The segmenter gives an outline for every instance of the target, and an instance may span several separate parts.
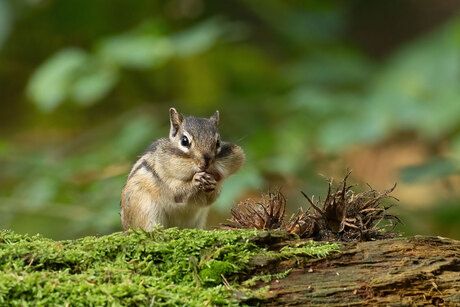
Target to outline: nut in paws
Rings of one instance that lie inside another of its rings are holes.
[[[198,172],[200,173],[196,173],[194,177],[195,185],[197,185],[200,190],[207,191],[211,191],[215,189],[217,181],[209,174],[204,172]]]

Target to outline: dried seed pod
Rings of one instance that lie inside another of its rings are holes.
[[[328,179],[328,188],[326,198],[322,200],[314,201],[314,196],[310,197],[301,191],[311,207],[306,210],[301,209],[285,222],[286,199],[280,191],[263,195],[261,201],[249,200],[238,203],[231,211],[232,216],[228,224],[221,225],[220,229],[230,229],[245,228],[263,230],[280,229],[292,234],[296,234],[303,238],[312,238],[316,240],[362,241],[389,238],[395,236],[394,228],[400,221],[398,217],[386,213],[391,206],[382,207],[381,201],[385,199],[397,199],[390,195],[396,187],[396,183],[391,189],[381,192],[372,189],[368,184],[369,190],[361,193],[356,193],[352,190],[353,186],[346,185],[351,172],[349,170],[340,184],[334,188],[332,179]]]
[[[310,237],[320,240],[329,240],[332,238],[336,240],[348,241],[357,240],[361,241],[387,238],[395,236],[394,227],[401,221],[397,217],[386,213],[391,206],[386,207],[382,207],[381,200],[390,198],[398,200],[389,194],[394,191],[396,184],[391,188],[383,192],[379,192],[373,189],[368,185],[370,190],[356,194],[352,189],[353,186],[347,186],[347,180],[351,172],[348,171],[340,185],[333,189],[333,181],[329,178],[327,196],[323,202],[319,201],[315,202],[304,193],[302,193],[314,210],[311,216],[304,215],[304,219],[313,219],[316,224],[316,232],[310,233]],[[387,224],[382,225],[382,221],[387,221]]]
[[[283,194],[279,190],[276,192],[269,192],[263,195],[260,201],[249,199],[239,203],[233,208],[231,210],[232,217],[228,220],[229,224],[223,224],[224,228],[229,229],[245,228],[252,229],[265,230],[280,229],[283,223],[283,220],[285,216],[286,200]]]

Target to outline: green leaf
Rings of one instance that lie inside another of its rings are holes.
[[[90,105],[106,96],[116,83],[118,79],[118,72],[113,68],[106,65],[104,66],[98,63],[92,63],[92,65],[88,65],[85,70],[76,79],[72,87],[70,95],[74,101],[81,105]]]
[[[101,47],[98,52],[101,58],[114,63],[124,68],[145,69],[160,66],[174,54],[174,49],[172,44],[168,38],[154,36],[147,34],[129,33],[108,39],[102,43]]]
[[[346,48],[333,48],[330,50],[321,50],[307,56],[290,64],[284,71],[286,79],[291,80],[296,83],[309,84],[333,84],[348,85],[352,84],[361,85],[370,76],[373,71],[373,67],[370,61],[356,51]]]
[[[72,89],[73,83],[77,73],[80,70],[87,64],[88,56],[85,52],[78,49],[71,48],[62,50],[55,54],[41,65],[33,74],[27,86],[27,95],[43,112],[51,112],[56,108],[67,98],[69,93]]]
[[[414,166],[407,167],[403,168],[400,172],[400,177],[404,182],[413,183],[421,181],[428,181],[440,178],[447,176],[456,174],[460,174],[460,164],[453,159],[445,158],[435,158],[425,163]]]
[[[220,19],[214,18],[201,23],[189,29],[179,33],[173,36],[172,40],[174,44],[176,53],[180,56],[185,57],[191,56],[202,52],[208,49],[215,44],[220,35],[223,33],[224,27]]]
[[[385,125],[384,118],[380,117],[375,114],[376,116],[365,118],[342,118],[333,120],[326,123],[319,132],[318,141],[326,151],[333,153],[339,152],[357,143],[374,143],[380,140],[385,133]]]

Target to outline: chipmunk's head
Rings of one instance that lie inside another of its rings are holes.
[[[221,151],[221,145],[220,136],[218,132],[219,112],[217,111],[209,118],[201,118],[190,116],[184,116],[174,108],[170,108],[170,119],[171,125],[169,138],[175,149],[175,154],[183,158],[187,164],[192,164],[195,172],[205,171],[214,164],[216,156]]]

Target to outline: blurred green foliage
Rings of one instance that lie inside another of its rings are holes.
[[[225,24],[216,20],[208,20],[181,32],[170,36],[160,34],[154,22],[147,22],[127,33],[107,38],[97,42],[97,46],[92,54],[73,48],[68,48],[59,51],[46,61],[41,66],[32,76],[28,86],[28,96],[43,111],[47,112],[55,110],[64,101],[69,100],[84,106],[93,104],[106,97],[111,89],[115,86],[122,69],[146,70],[158,68],[162,66],[173,57],[184,58],[196,55],[210,48],[224,32]]]
[[[30,233],[40,232],[56,238],[66,238],[86,234],[111,232],[120,229],[118,211],[119,195],[130,166],[152,140],[168,133],[168,107],[177,106],[183,113],[207,117],[218,108],[222,115],[222,133],[225,139],[241,144],[247,153],[248,163],[241,173],[229,179],[216,206],[222,212],[227,212],[232,202],[245,191],[270,187],[274,178],[298,178],[315,190],[319,183],[317,161],[336,157],[356,145],[369,146],[409,133],[432,152],[432,159],[400,170],[401,180],[410,183],[460,174],[460,19],[456,16],[397,48],[383,58],[374,57],[364,48],[351,42],[349,29],[356,16],[350,13],[361,1],[339,2],[266,0],[263,4],[250,0],[219,2],[192,0],[126,2],[119,0],[15,1],[0,0],[0,83],[2,87],[2,101],[0,145],[0,226]],[[460,199],[452,200],[458,206]]]

